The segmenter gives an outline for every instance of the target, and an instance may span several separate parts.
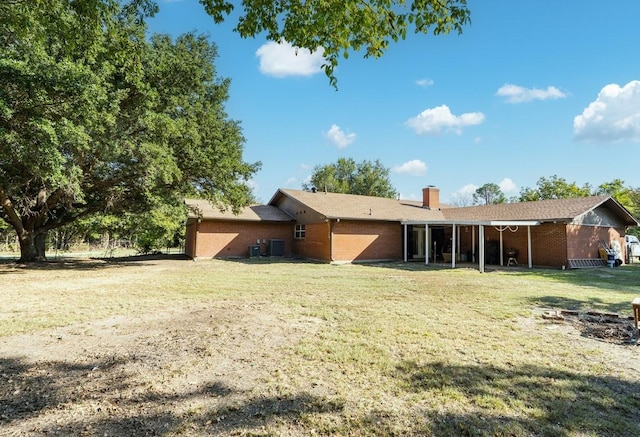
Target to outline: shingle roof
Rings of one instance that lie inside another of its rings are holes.
[[[569,221],[593,209],[611,199],[607,196],[591,196],[578,198],[558,199],[524,202],[453,208],[443,210],[444,217],[449,220],[510,220]]]
[[[378,197],[324,192],[319,191],[315,193],[300,190],[280,189],[273,197],[269,203],[271,205],[276,205],[283,195],[294,199],[327,218],[335,218],[365,220],[399,221],[412,220],[444,220],[442,211],[422,208],[421,202],[409,201]]]
[[[449,221],[461,222],[498,221],[570,221],[602,205],[610,207],[628,226],[635,226],[639,224],[628,212],[609,196],[597,196],[478,206],[446,208],[439,210],[430,210],[422,207],[421,202],[366,196],[285,189],[279,189],[267,205],[256,205],[243,208],[237,216],[229,210],[221,211],[205,200],[188,199],[184,202],[190,207],[189,218],[200,218],[214,220],[262,221],[273,222],[291,222],[296,220],[276,206],[283,196],[297,201],[327,218],[334,219],[346,219],[388,221],[432,221],[436,222]]]
[[[254,205],[245,207],[236,215],[229,209],[222,211],[218,208],[211,205],[210,201],[198,199],[186,199],[185,202],[189,208],[189,218],[200,218],[210,220],[227,220],[250,221],[285,222],[294,222],[293,218],[277,207],[268,205]]]

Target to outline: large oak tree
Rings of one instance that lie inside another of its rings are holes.
[[[161,203],[179,204],[185,195],[199,195],[222,205],[242,206],[251,198],[250,188],[244,183],[260,165],[242,161],[243,138],[238,122],[228,119],[224,109],[230,81],[217,78],[214,66],[216,48],[203,37],[186,34],[173,41],[169,37],[158,35],[147,40],[142,19],[145,11],[137,7],[122,8],[115,2],[100,2],[101,8],[91,8],[89,1],[44,0],[33,4],[19,2],[1,9],[2,36],[6,46],[0,59],[0,216],[13,227],[19,237],[22,261],[44,260],[44,238],[48,231],[90,214],[101,213],[144,212]]]
[[[218,204],[241,207],[252,197],[245,182],[259,167],[259,163],[247,163],[242,160],[243,137],[238,122],[228,119],[224,109],[230,81],[217,78],[213,62],[217,50],[204,38],[187,34],[174,41],[165,36],[147,37],[144,20],[158,10],[152,0],[5,0],[0,3],[0,208],[0,218],[13,227],[19,237],[22,261],[44,260],[44,242],[47,231],[94,213],[144,212],[159,204],[179,203],[182,197],[196,194]],[[363,1],[311,0],[245,0],[233,3],[223,0],[199,0],[216,23],[225,19],[235,9],[238,14],[237,32],[243,37],[263,35],[274,41],[286,40],[294,46],[311,50],[322,49],[326,60],[325,71],[335,87],[334,71],[340,57],[357,50],[366,56],[381,57],[390,42],[405,38],[408,30],[437,34],[460,30],[470,20],[465,0]]]

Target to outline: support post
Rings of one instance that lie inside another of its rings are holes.
[[[531,226],[527,226],[527,232],[528,230],[527,237],[527,246],[528,268],[532,269],[532,258],[531,237]]]
[[[452,243],[451,248],[452,252],[451,261],[451,267],[454,268],[456,267],[456,258],[457,252],[456,248],[457,244],[456,225],[452,223]]]
[[[429,228],[428,224],[425,224],[425,265],[428,265],[431,251],[429,233]]]
[[[403,227],[403,253],[403,259],[405,263],[408,261],[408,245],[407,236],[408,232],[407,228],[408,228],[407,224],[404,224]]]
[[[478,255],[479,263],[479,269],[480,273],[484,273],[485,271],[485,256],[484,251],[485,253],[484,234],[484,225],[479,225],[479,257]]]

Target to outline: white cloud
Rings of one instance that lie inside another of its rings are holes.
[[[581,114],[574,118],[574,135],[576,139],[588,142],[608,142],[625,141],[640,142],[640,81],[634,80],[621,87],[617,84],[606,85],[599,93],[597,99],[586,107]]]
[[[467,195],[473,195],[479,187],[474,185],[475,184],[467,184],[460,189],[455,192],[456,194]]]
[[[413,129],[416,134],[440,135],[444,132],[452,131],[459,135],[463,127],[480,124],[484,121],[485,117],[481,112],[467,113],[456,116],[451,113],[449,107],[445,105],[442,105],[437,107],[425,110],[416,116],[406,121],[404,124]]]
[[[392,171],[399,174],[406,174],[414,176],[418,176],[425,175],[427,171],[427,165],[423,161],[416,159],[405,162],[405,163],[393,167]]]
[[[255,179],[250,179],[246,181],[245,180],[245,184],[254,192],[259,189],[259,185]]]
[[[503,97],[505,97],[506,102],[511,103],[519,103],[537,100],[544,100],[565,98],[568,94],[551,85],[545,89],[531,88],[526,88],[511,84],[506,84],[497,90],[496,95]]]
[[[504,178],[498,185],[501,191],[506,194],[512,193],[516,193],[518,190],[518,188],[514,182],[509,178]]]
[[[268,42],[260,47],[255,53],[260,59],[260,70],[263,74],[280,78],[290,76],[309,76],[321,72],[321,67],[325,61],[323,57],[323,49],[319,48],[312,53],[307,49],[294,48],[289,42],[278,43],[274,42]]]
[[[453,205],[460,207],[469,206],[473,205],[473,195],[476,191],[478,187],[472,184],[467,184],[460,189],[455,192],[451,194],[449,202]]]
[[[418,86],[423,87],[432,86],[434,83],[435,82],[431,79],[424,78],[422,79],[416,80],[415,82]]]
[[[346,133],[338,126],[334,124],[325,134],[329,141],[335,145],[340,149],[344,148],[355,141],[356,137],[356,133]]]
[[[285,183],[286,188],[287,187],[291,187],[289,186],[296,184],[297,180],[297,178],[295,177],[289,177]]]

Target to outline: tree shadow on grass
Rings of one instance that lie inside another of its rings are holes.
[[[395,370],[402,387],[408,391],[421,394],[425,398],[442,399],[442,408],[433,408],[424,412],[430,424],[430,433],[437,436],[454,435],[466,436],[477,435],[528,435],[559,436],[582,435],[623,436],[640,435],[640,382],[624,380],[608,376],[585,375],[568,371],[531,365],[514,368],[502,368],[490,365],[454,365],[440,362],[421,364],[411,361],[403,361]],[[461,405],[455,409],[451,404]]]
[[[610,290],[623,293],[628,293],[630,296],[635,295],[640,295],[640,267],[630,266],[625,266],[616,268],[603,268],[563,270],[535,270],[531,271],[525,270],[519,273],[522,277],[533,276],[553,281],[565,282],[585,288],[593,288],[601,290]]]
[[[155,255],[142,255],[122,257],[92,258],[62,258],[40,262],[28,263],[20,263],[15,260],[0,259],[0,274],[33,271],[59,271],[64,270],[75,271],[100,270],[139,265],[144,262],[149,265],[153,265],[157,262],[161,262],[170,260],[186,261],[190,259],[185,255],[177,254],[159,254]]]
[[[601,298],[597,297],[586,297],[582,299],[576,299],[571,297],[559,296],[538,296],[529,300],[532,304],[539,307],[544,307],[557,310],[569,310],[585,312],[586,311],[595,311],[619,314],[621,316],[628,317],[633,315],[631,301],[634,299],[630,296],[629,301],[617,302],[607,302]]]
[[[125,436],[142,435],[161,435],[185,432],[191,435],[205,435],[234,434],[253,430],[277,422],[290,422],[293,427],[303,415],[339,411],[343,409],[342,403],[304,393],[295,395],[253,398],[244,393],[229,387],[224,381],[212,381],[189,390],[169,392],[155,390],[139,382],[131,371],[122,368],[131,358],[108,358],[83,364],[72,364],[65,362],[46,362],[28,363],[19,358],[0,358],[0,435],[111,435]],[[200,409],[185,413],[183,407],[188,404],[205,405]]]

